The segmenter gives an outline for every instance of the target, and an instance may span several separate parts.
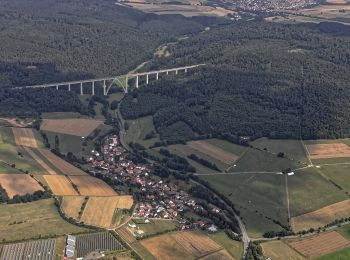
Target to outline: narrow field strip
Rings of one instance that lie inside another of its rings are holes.
[[[24,147],[25,151],[42,167],[51,175],[55,175],[58,174],[40,158],[37,155],[32,149],[33,148],[28,147]]]
[[[37,142],[34,135],[33,130],[29,128],[11,128],[14,136],[15,137],[15,141],[17,145],[27,147],[38,148]]]

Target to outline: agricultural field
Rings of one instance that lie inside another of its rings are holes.
[[[329,143],[325,144],[306,144],[306,147],[308,151],[309,156],[311,160],[316,159],[336,158],[343,157],[350,157],[350,147],[343,143]]]
[[[294,231],[308,230],[310,228],[315,228],[322,227],[328,224],[337,219],[349,217],[350,213],[350,200],[346,200],[322,208],[315,211],[311,212],[292,218],[292,227]]]
[[[69,178],[77,187],[79,191],[80,195],[87,196],[110,196],[117,195],[115,191],[107,184],[103,181],[97,178],[90,176],[79,176],[75,175],[73,176],[69,176]]]
[[[344,200],[348,199],[347,195],[328,180],[321,175],[316,168],[306,168],[306,169],[295,171],[294,175],[288,177],[288,185],[291,215],[293,217],[299,216],[309,212],[312,212],[319,209]]]
[[[158,236],[147,239],[141,241],[141,243],[155,258],[160,259],[196,259],[202,257],[223,248],[221,246],[202,233],[194,231],[182,231],[180,232],[170,233],[163,235]]]
[[[155,142],[159,142],[160,141],[159,136],[156,131],[153,122],[153,117],[151,116],[146,116],[148,117],[144,117],[133,120],[130,120],[126,121],[128,125],[128,128],[126,132],[125,137],[126,143],[135,142],[133,143],[138,143],[147,148],[154,144]],[[153,137],[149,139],[145,139],[146,135],[151,134],[149,133],[154,132],[154,137]]]
[[[74,219],[78,220],[79,216],[79,211],[80,213],[83,204],[86,199],[86,197],[82,196],[63,196],[62,199],[61,203],[61,207],[66,216],[70,217]]]
[[[318,260],[346,260],[350,259],[350,248],[343,248],[345,249],[338,250],[334,252],[315,258]]]
[[[224,248],[223,250],[217,251],[208,255],[205,256],[199,259],[203,260],[218,260],[216,259],[225,260],[235,260]]]
[[[227,235],[224,231],[220,231],[212,234],[209,234],[209,237],[217,243],[223,246],[230,255],[236,259],[242,259],[243,253],[243,244],[242,242],[233,240],[227,236]]]
[[[11,128],[14,136],[15,137],[15,141],[18,146],[22,146],[26,147],[37,148],[38,146],[37,142],[32,129],[28,128]]]
[[[350,164],[343,163],[345,164],[336,164],[324,165],[318,166],[318,171],[320,172],[333,182],[339,186],[346,192],[350,193],[350,177],[349,173],[350,169]]]
[[[69,119],[84,118],[84,119],[89,117],[81,114],[77,112],[45,112],[41,114],[41,117],[44,119]]]
[[[20,243],[4,245],[2,252],[0,255],[0,259],[26,259],[29,255],[35,258],[49,260],[53,260],[55,256],[54,251],[55,253],[55,249],[56,239],[48,239],[46,240],[40,240]]]
[[[74,119],[44,119],[40,128],[40,130],[45,131],[58,133],[77,136],[81,137],[85,137],[92,133],[98,126],[102,124],[102,121],[90,119],[76,118],[72,118]]]
[[[37,153],[36,150],[28,147],[24,147],[25,151],[44,169],[45,169],[48,174],[52,175],[56,175],[58,173],[53,169],[52,165],[47,165],[49,164],[44,161],[44,158],[41,158],[40,154]]]
[[[48,184],[53,194],[57,196],[64,196],[75,195],[79,195],[78,193],[73,187],[71,183],[67,178],[66,176],[60,175],[44,175],[44,178]]]
[[[136,242],[136,238],[133,235],[128,229],[126,226],[125,226],[118,228],[116,231],[120,237],[121,236],[127,243],[131,244],[135,242]]]
[[[14,195],[19,195],[32,194],[36,191],[44,191],[43,187],[41,187],[37,181],[29,175],[25,174],[0,174],[0,185],[5,189],[7,193],[10,198],[13,198]]]
[[[77,233],[90,231],[90,229],[75,226],[67,222],[61,218],[55,205],[54,204],[54,199],[45,199],[38,201],[20,204],[4,204],[0,205],[0,212],[2,213],[0,216],[0,241],[4,241],[8,242],[18,240],[54,235],[61,235],[69,233]]]
[[[350,246],[350,242],[338,233],[335,231],[330,231],[332,232],[322,233],[322,234],[306,238],[298,239],[287,241],[288,244],[297,251],[304,256],[308,258],[312,258],[316,257],[342,249]]]
[[[148,236],[153,235],[158,233],[162,233],[168,231],[173,231],[179,228],[177,222],[171,220],[153,219],[150,220],[150,223],[146,223],[145,224],[144,219],[134,219],[130,222],[132,222],[136,224],[136,228],[132,229],[131,227],[130,229],[135,232],[141,229],[143,236]]]
[[[240,212],[244,222],[247,226],[248,232],[252,237],[258,237],[268,230],[280,230],[281,228],[273,223],[272,220],[265,218],[267,217],[278,220],[282,223],[287,224],[287,202],[285,186],[285,176],[276,174],[254,173],[245,173],[241,174],[228,174],[201,176],[201,178],[209,182],[213,188],[219,191],[234,203],[236,207]]]
[[[98,250],[105,251],[120,251],[125,249],[122,245],[111,233],[107,232],[100,232],[98,233],[86,234],[82,235],[78,235],[76,238],[76,246],[77,258],[83,257],[90,253],[91,252]]]
[[[67,162],[54,154],[49,150],[45,149],[38,149],[38,150],[42,156],[46,159],[64,174],[67,175],[71,176],[78,175],[86,175],[87,177],[87,173]]]
[[[90,224],[96,226],[107,228],[114,226],[114,221],[113,221],[117,208],[123,208],[120,206],[126,206],[129,210],[133,203],[131,196],[110,196],[112,197],[91,197],[89,198],[81,217],[81,221],[85,223]],[[124,199],[123,197],[128,197]]]
[[[277,241],[271,241],[263,243],[260,244],[263,250],[263,253],[265,257],[269,257],[271,259],[285,259],[302,260],[307,259],[290,247],[287,244],[280,240],[275,240]]]

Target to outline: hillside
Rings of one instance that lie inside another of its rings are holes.
[[[334,37],[303,25],[286,25],[261,22],[253,22],[211,30],[190,38],[168,48],[170,56],[154,60],[153,66],[162,67],[186,64],[206,63],[208,65],[185,80],[164,80],[138,89],[126,96],[121,107],[123,116],[130,119],[151,115],[162,140],[175,141],[192,139],[199,135],[206,136],[228,134],[235,138],[239,136],[250,136],[254,138],[265,136],[273,138],[302,138],[307,139],[348,137],[350,133],[349,101],[350,93],[348,88],[350,63],[350,39],[346,37]]]

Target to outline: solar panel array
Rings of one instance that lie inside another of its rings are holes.
[[[39,240],[13,244],[4,245],[0,257],[1,260],[53,260],[55,253],[55,247],[56,239],[48,239],[46,240]]]
[[[108,232],[99,232],[101,233],[96,233],[77,236],[76,241],[76,246],[77,256],[78,258],[83,257],[92,252],[97,251],[114,251],[123,250],[124,248],[120,242],[111,234]]]

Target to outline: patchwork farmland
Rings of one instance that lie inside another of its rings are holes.
[[[60,175],[44,175],[44,178],[48,184],[53,194],[59,196],[75,195],[79,195],[78,193],[73,187],[71,183],[67,178],[66,176]]]
[[[102,124],[102,121],[90,119],[81,119],[75,118],[77,119],[44,119],[40,129],[43,131],[53,132],[58,133],[72,135],[76,136],[85,137],[92,133],[98,126]]]
[[[79,214],[80,210],[81,211],[83,203],[88,199],[87,197],[83,196],[63,196],[62,199],[61,203],[61,207],[63,211],[67,216],[72,218],[78,220]]]
[[[0,174],[0,185],[5,189],[7,193],[10,198],[13,198],[14,195],[19,195],[32,194],[36,191],[44,191],[43,187],[41,187],[37,181],[29,175],[25,174]]]
[[[319,256],[350,246],[350,242],[338,233],[334,231],[329,232],[307,238],[299,239],[288,241],[289,245],[301,254],[306,257],[311,258]]]
[[[107,184],[103,181],[97,178],[90,176],[80,176],[72,175],[74,176],[69,176],[69,178],[73,184],[75,184],[77,188],[79,191],[80,195],[87,196],[113,196],[118,194]]]

